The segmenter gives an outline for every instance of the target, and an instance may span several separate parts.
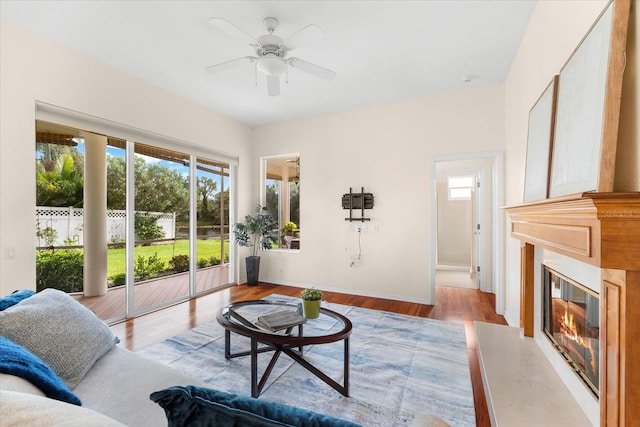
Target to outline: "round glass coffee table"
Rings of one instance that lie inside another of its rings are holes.
[[[225,329],[225,358],[229,359],[237,357],[251,356],[251,397],[258,397],[262,391],[281,353],[285,354],[336,390],[345,396],[349,396],[349,339],[352,329],[352,323],[348,318],[334,311],[324,308],[320,308],[320,315],[318,319],[310,319],[305,323],[287,327],[281,330],[273,332],[263,327],[259,326],[258,317],[277,311],[289,310],[300,313],[301,309],[299,304],[267,300],[255,300],[233,303],[220,309],[217,314],[217,320]],[[340,341],[344,341],[344,378],[343,385],[337,382],[304,358],[303,351],[304,346],[332,343]],[[251,343],[250,350],[231,354],[231,332],[250,338]],[[262,377],[258,381],[258,353],[274,352],[272,357]],[[330,325],[326,329],[321,327],[309,327],[313,321],[313,325]]]

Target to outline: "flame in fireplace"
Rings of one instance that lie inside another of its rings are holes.
[[[562,320],[561,331],[565,336],[583,346],[585,345],[584,339],[578,332],[576,324],[574,323],[573,314],[569,313],[565,310]]]
[[[545,266],[543,289],[544,309],[542,324],[544,333],[549,337],[553,346],[567,362],[570,367],[589,386],[596,396],[599,396],[600,359],[600,333],[599,302],[598,295],[578,283],[559,274]]]
[[[591,347],[591,341],[584,338],[578,331],[577,325],[574,321],[574,316],[565,309],[563,317],[562,315],[560,333],[566,338],[576,343],[590,353],[591,353],[590,364],[593,372],[597,372],[596,360],[597,360],[595,352],[599,349]],[[564,348],[569,348],[566,342],[562,344],[566,347]],[[585,362],[584,358],[580,358],[583,365]]]

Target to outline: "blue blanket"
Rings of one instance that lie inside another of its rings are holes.
[[[35,292],[31,290],[17,290],[13,292],[13,293],[3,297],[0,297],[0,312],[10,307],[35,294]]]
[[[46,363],[23,347],[4,337],[0,337],[0,372],[24,378],[42,391],[48,397],[58,400],[77,405],[81,405],[81,401],[54,372]]]

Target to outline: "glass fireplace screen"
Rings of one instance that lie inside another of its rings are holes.
[[[544,285],[543,290],[543,331],[549,338],[554,346],[589,387],[595,395],[599,397],[599,301],[598,294],[546,266],[543,266]]]

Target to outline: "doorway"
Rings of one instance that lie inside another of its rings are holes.
[[[435,288],[441,286],[474,289],[496,294],[496,310],[500,315],[504,309],[503,263],[502,259],[503,247],[502,238],[504,226],[500,209],[503,198],[502,171],[503,155],[500,151],[440,157],[432,159],[431,187],[433,192],[431,214],[431,300],[436,302]]]
[[[437,252],[436,275],[436,285],[469,289],[479,289],[481,275],[476,273],[480,270],[479,253],[479,234],[481,227],[479,215],[479,191],[481,187],[481,181],[482,169],[474,167],[474,169],[440,168],[436,174],[436,228],[437,232],[436,241]],[[443,166],[442,162],[435,166]]]

